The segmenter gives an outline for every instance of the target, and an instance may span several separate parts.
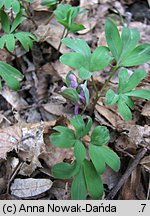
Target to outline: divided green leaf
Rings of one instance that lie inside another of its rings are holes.
[[[75,39],[75,40],[68,38],[66,38],[62,40],[62,43],[69,47],[71,49],[75,51],[76,52],[72,52],[62,55],[60,58],[61,63],[69,66],[75,69],[76,69],[80,70],[78,72],[79,77],[83,80],[85,80],[89,79],[92,75],[93,72],[101,70],[108,66],[108,65],[113,59],[109,52],[109,49],[103,46],[98,47],[93,53],[92,55],[90,49],[90,48],[86,42],[84,40],[80,39]]]
[[[132,114],[130,109],[133,109],[134,107],[134,102],[131,97],[131,96],[145,99],[150,100],[150,90],[133,90],[146,76],[147,75],[144,69],[137,69],[129,78],[128,72],[126,69],[122,69],[119,73],[119,77],[118,94],[116,94],[113,90],[109,89],[106,94],[106,104],[108,105],[112,105],[116,103],[120,113],[124,120],[131,120],[132,118]]]
[[[71,199],[74,200],[85,200],[86,198],[87,191],[86,186],[85,177],[83,171],[83,167],[81,167],[80,170],[75,176],[72,183],[71,188]]]
[[[77,7],[72,7],[71,5],[67,4],[59,4],[57,8],[54,12],[56,18],[58,22],[64,26],[64,27],[68,29],[69,32],[75,32],[85,29],[85,27],[83,25],[75,23],[74,20],[78,15],[84,12],[85,12],[85,10],[81,11],[80,12],[80,8],[79,6]]]
[[[94,166],[98,174],[103,174],[106,168],[105,162],[105,158],[104,158],[102,153],[101,155],[100,148],[100,147],[95,145],[90,145],[89,149],[89,153],[90,159],[91,159]]]
[[[100,177],[96,171],[94,166],[93,166],[92,162],[88,161],[89,160],[84,160],[83,166],[84,168],[84,172],[87,188],[88,191],[90,195],[93,199],[98,199],[102,197],[104,189],[103,190],[103,185],[102,181]]]
[[[110,140],[109,132],[107,128],[108,127],[102,126],[98,126],[95,128],[94,129],[91,135],[91,140],[90,144],[98,146],[105,145],[107,142],[108,144],[109,138]]]
[[[62,126],[55,126],[57,127],[52,128],[58,132],[52,134],[50,137],[50,139],[51,143],[57,147],[64,148],[70,148],[74,146],[76,139],[74,132],[70,129],[66,127]]]
[[[86,150],[82,142],[78,140],[75,142],[74,149],[74,155],[76,158],[77,163],[81,164],[84,160],[86,155]]]
[[[19,71],[15,68],[10,65],[7,64],[1,61],[0,62],[0,77],[2,77],[10,88],[13,90],[18,90],[20,87],[20,85],[19,80],[20,82],[23,78],[23,76],[20,71]]]
[[[138,65],[143,64],[146,62],[150,61],[150,45],[148,44],[144,44],[138,45],[138,43],[140,39],[140,35],[138,31],[134,29],[129,29],[125,27],[123,28],[122,32],[121,37],[116,25],[113,21],[109,19],[109,20],[106,21],[105,28],[105,33],[108,46],[116,60],[118,66],[122,66],[129,67]]]
[[[69,179],[77,173],[79,169],[79,167],[75,161],[73,164],[70,164],[62,162],[63,163],[59,163],[53,166],[52,169],[52,174],[55,178],[62,179]]]

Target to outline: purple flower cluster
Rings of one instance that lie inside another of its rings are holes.
[[[74,114],[77,115],[78,115],[79,111],[79,103],[83,103],[84,105],[85,101],[85,96],[83,88],[83,84],[80,84],[79,89],[80,93],[79,94],[79,101],[76,105],[75,103]],[[71,74],[69,75],[70,83],[70,87],[74,89],[76,89],[78,87],[78,83],[77,83],[75,75]]]

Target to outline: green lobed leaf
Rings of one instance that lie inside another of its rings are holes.
[[[128,80],[127,84],[126,85],[121,93],[125,93],[130,91],[136,87],[147,75],[147,74],[144,69],[137,69],[130,77]]]
[[[46,6],[56,5],[58,2],[58,0],[41,0],[41,5]]]
[[[59,163],[53,166],[51,171],[53,176],[56,178],[61,179],[69,179],[77,173],[79,169],[79,167],[75,161],[73,164],[69,164],[64,162],[60,163]]]
[[[28,52],[31,47],[32,49],[33,41],[36,41],[36,37],[30,33],[28,32],[18,32],[13,35],[19,40],[19,41],[25,50]]]
[[[146,63],[146,62],[150,61],[150,44],[142,44],[138,46],[131,52],[130,53],[121,63],[120,66],[131,67],[131,66],[135,66]]]
[[[126,93],[124,93],[126,94],[124,95],[137,97],[145,99],[150,100],[150,90],[133,90],[133,91]]]
[[[6,41],[7,39],[7,35],[6,34],[4,35],[0,38],[0,49],[3,49]]]
[[[131,109],[135,108],[134,107],[134,101],[132,100],[133,99],[128,96],[124,94],[121,95],[119,95],[119,99],[120,99],[125,102],[127,106]]]
[[[7,34],[6,37],[7,35],[6,40],[6,47],[8,51],[13,52],[15,47],[15,39],[13,34]]]
[[[104,145],[104,144],[108,143],[109,139],[110,139],[109,132],[107,128],[108,127],[102,126],[98,126],[96,127],[95,127],[91,135],[91,140],[90,144],[98,146]]]
[[[69,31],[74,33],[78,31],[84,30],[85,28],[82,24],[78,24],[73,22],[73,24],[72,22],[70,26],[69,27]]]
[[[2,8],[4,4],[5,0],[1,0],[0,3],[0,8]]]
[[[55,126],[57,127],[52,128],[58,132],[52,134],[50,137],[50,139],[51,143],[57,147],[64,148],[70,148],[74,146],[76,139],[74,132],[70,129],[66,127],[62,126]]]
[[[16,91],[17,90],[20,88],[19,80],[20,82],[23,78],[23,76],[20,71],[19,71],[15,68],[10,65],[7,64],[1,61],[0,62],[0,76],[4,79],[7,84],[11,89]]]
[[[75,69],[80,69],[82,67],[86,68],[87,66],[83,56],[81,54],[72,52],[70,53],[65,54],[60,57],[60,61],[61,63],[71,67]]]
[[[10,65],[5,63],[1,61],[0,62],[0,71],[5,71],[9,74],[10,74],[16,78],[17,80],[21,81],[23,78],[24,77],[20,71]]]
[[[109,64],[113,59],[113,58],[111,55],[110,57],[109,50],[108,48],[103,46],[98,46],[100,47],[96,48],[92,55],[91,59],[90,68],[90,69],[92,72],[101,70],[108,66]]]
[[[19,81],[10,74],[9,74],[5,71],[0,71],[0,75],[5,81],[10,88],[15,91],[19,89],[20,87],[20,85]]]
[[[92,73],[90,71],[83,67],[81,67],[80,69],[79,67],[78,75],[82,80],[86,80],[90,78],[92,75]]]
[[[88,120],[83,132],[83,136],[87,135],[91,129],[92,125],[93,122],[91,117],[89,116],[87,116],[87,118]]]
[[[54,11],[54,14],[58,22],[60,22],[65,19],[66,19],[66,18],[68,11],[71,7],[71,5],[67,4],[60,4],[56,7],[58,8]]]
[[[83,132],[85,128],[85,124],[83,119],[81,115],[77,115],[72,118],[70,118],[70,122],[74,127],[75,128],[78,139],[82,137],[83,136]]]
[[[139,40],[140,40],[140,35],[139,31],[135,30],[136,29],[131,29],[124,27],[122,31],[121,37],[122,47],[122,51],[119,61],[120,62],[125,59],[136,46],[137,45]]]
[[[76,90],[71,88],[66,88],[68,89],[62,90],[64,91],[60,93],[61,95],[67,99],[71,100],[72,102],[77,103],[79,99],[79,98],[78,94]]]
[[[85,200],[86,198],[87,191],[86,188],[86,184],[84,175],[82,166],[80,169],[80,170],[75,176],[72,183],[71,188],[71,199],[74,200]]]
[[[105,146],[98,147],[99,149],[100,156],[101,155],[103,155],[103,157],[105,160],[106,164],[116,172],[118,172],[120,168],[120,159],[116,153],[112,150],[109,148]]]
[[[119,99],[117,103],[118,109],[119,109],[119,113],[120,113],[123,119],[127,121],[132,119],[132,115],[131,111],[127,105],[124,100],[120,99]]]
[[[93,166],[92,162],[88,161],[89,160],[84,160],[83,166],[84,168],[84,172],[87,188],[88,191],[90,195],[93,199],[98,199],[102,197],[104,189],[103,190],[103,185],[100,177],[97,173],[94,166]]]
[[[23,10],[19,10],[21,11],[16,15],[16,18],[15,18],[13,23],[12,24],[10,31],[11,34],[22,22],[23,21],[25,20],[25,17],[21,16],[23,15]]]
[[[9,9],[11,7],[12,3],[14,0],[5,0],[4,6],[5,4],[6,9]]]
[[[126,69],[122,69],[119,73],[118,77],[119,77],[118,91],[119,95],[120,93],[124,93],[125,91],[123,90],[127,87],[129,79],[128,71]]]
[[[119,99],[119,95],[118,95],[111,89],[109,89],[106,94],[105,101],[107,106],[108,105],[112,105],[116,103],[117,103],[117,102]]]
[[[105,33],[106,39],[108,46],[116,60],[118,61],[120,57],[122,49],[122,45],[120,36],[119,32],[115,23],[109,19],[108,19],[105,24]]]
[[[78,140],[76,140],[74,147],[74,155],[76,159],[77,163],[81,164],[84,160],[86,156],[86,150],[82,142]]]
[[[13,0],[12,4],[12,8],[15,13],[19,13],[20,9],[20,4],[18,0]]]
[[[92,162],[98,174],[103,174],[106,168],[105,161],[104,156],[103,158],[103,154],[101,154],[100,147],[98,147],[100,146],[90,145],[89,150],[89,155]]]
[[[90,65],[91,53],[90,48],[87,43],[83,40],[78,38],[74,39],[68,38],[64,38],[63,40],[62,38],[62,43],[68,47],[73,50],[77,53],[82,54],[80,55],[84,56],[84,61],[86,61],[85,65],[86,63],[88,66],[84,68],[87,68],[88,69]]]
[[[2,9],[0,13],[1,17],[1,21],[2,27],[5,33],[9,33],[10,29],[10,24],[8,15],[7,15]]]

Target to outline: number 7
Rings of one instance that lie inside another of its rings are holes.
[[[142,207],[142,211],[143,213],[146,205],[147,204],[142,204],[140,205],[144,207]]]

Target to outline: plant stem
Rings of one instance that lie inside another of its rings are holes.
[[[100,98],[103,92],[107,86],[109,82],[116,72],[119,66],[117,65],[116,65],[111,73],[109,77],[105,82],[101,90],[98,95],[98,100]]]
[[[67,37],[67,36],[69,32],[66,28],[64,28],[60,41],[59,45],[57,49],[57,52],[59,56],[59,52],[62,44],[61,40],[66,37]],[[67,31],[66,32],[66,30],[67,30]]]
[[[119,66],[117,65],[116,65],[111,73],[109,77],[105,82],[100,92],[98,94],[97,86],[96,88],[95,82],[92,76],[92,82],[94,89],[94,90],[96,93],[96,97],[93,104],[91,111],[90,115],[91,114],[92,114],[95,107],[99,99],[102,95],[103,92],[107,86],[109,82],[116,72]]]

